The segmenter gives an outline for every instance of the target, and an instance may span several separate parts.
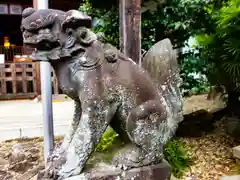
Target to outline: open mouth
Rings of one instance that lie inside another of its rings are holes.
[[[61,45],[57,42],[52,42],[45,40],[44,40],[40,42],[36,45],[36,49],[40,51],[49,51],[56,48],[60,46]]]
[[[61,43],[53,39],[41,39],[37,38],[33,39],[34,38],[30,38],[28,39],[24,39],[24,44],[26,48],[29,48],[29,53],[31,53],[31,58],[36,61],[43,61],[56,60],[60,58],[62,52],[60,51]]]
[[[36,52],[36,50],[39,51],[50,51],[54,49],[59,47],[60,45],[60,43],[55,41],[41,40],[43,41],[41,41],[37,43],[25,42],[25,44],[24,42],[25,46],[35,49]]]

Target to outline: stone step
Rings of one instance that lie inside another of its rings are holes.
[[[180,180],[177,178],[173,175],[172,174],[170,180]]]
[[[233,148],[233,157],[239,159],[240,159],[240,145]]]
[[[235,175],[237,176],[225,176],[220,178],[220,180],[240,180],[240,175]]]
[[[67,101],[71,101],[73,100],[66,95],[64,94],[58,94],[56,95],[52,95],[52,102],[62,102]],[[38,95],[34,100],[34,102],[41,102],[42,100],[41,99],[41,95]]]

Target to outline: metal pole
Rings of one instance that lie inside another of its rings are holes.
[[[41,80],[41,96],[43,108],[43,118],[44,138],[44,154],[45,164],[47,159],[47,158],[54,147],[54,135],[53,124],[52,105],[52,87],[51,66],[49,62],[40,62]],[[37,0],[33,3],[38,7],[34,7],[34,8],[39,9],[48,9],[48,0]]]

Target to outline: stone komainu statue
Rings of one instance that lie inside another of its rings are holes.
[[[55,70],[61,90],[75,101],[75,106],[74,117],[62,143],[53,152],[48,159],[48,166],[43,172],[39,173],[39,180],[42,176],[55,179],[63,179],[80,174],[103,134],[108,126],[111,126],[119,135],[126,145],[115,154],[113,158],[113,162],[116,166],[125,170],[136,167],[140,167],[161,162],[163,158],[163,145],[173,136],[178,124],[182,119],[182,98],[179,90],[180,82],[179,71],[175,54],[170,41],[166,39],[155,44],[143,58],[142,68],[131,59],[125,56],[114,47],[104,41],[104,39],[94,33],[89,29],[91,26],[91,18],[84,13],[74,10],[66,12],[51,9],[43,10],[36,10],[28,8],[23,11],[21,28],[23,33],[24,44],[35,49],[32,53],[32,59],[40,61],[49,61]]]

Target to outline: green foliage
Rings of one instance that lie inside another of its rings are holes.
[[[210,68],[208,73],[209,79],[212,84],[222,84],[226,87],[228,92],[229,92],[239,87],[240,79],[240,36],[239,32],[240,28],[240,2],[237,0],[231,0],[216,13],[212,17],[215,21],[216,26],[215,27],[215,33],[208,33],[202,34],[197,37],[199,43],[202,47],[202,57],[205,58],[212,67]]]
[[[184,145],[181,141],[177,140],[172,140],[165,145],[164,152],[165,159],[167,160],[172,167],[173,171],[173,175],[178,178],[180,178],[183,174],[184,170],[186,170],[186,168],[190,167],[191,164],[193,164],[193,158],[192,158],[184,147]]]
[[[163,4],[158,6],[156,11],[147,11],[142,14],[142,43],[143,49],[147,50],[156,42],[165,38],[169,38],[175,47],[182,47],[187,40],[192,36],[201,32],[214,32],[214,22],[210,16],[207,16],[207,13],[211,10],[207,7],[211,7],[212,12],[213,7],[217,7],[221,5],[222,0],[220,0],[217,2],[213,0],[168,0]]]
[[[162,36],[170,38],[173,43],[178,47],[182,47],[185,41],[191,36],[199,32],[205,31],[207,27],[209,32],[211,29],[211,19],[205,15],[207,11],[206,7],[213,3],[213,1],[199,0],[168,0],[163,6],[159,7],[156,13],[156,24],[159,33],[160,29],[163,28],[163,34]]]

